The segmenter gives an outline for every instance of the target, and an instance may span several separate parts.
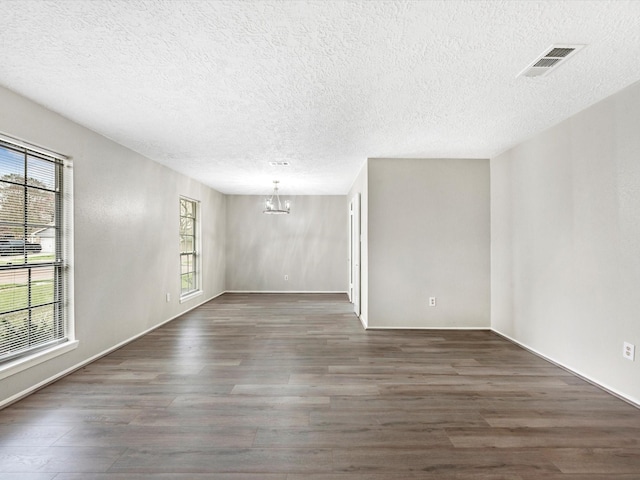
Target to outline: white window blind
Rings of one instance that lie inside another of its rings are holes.
[[[62,222],[63,164],[61,159],[30,149],[23,145],[13,144],[0,139],[0,363],[67,341],[67,335],[64,317]]]

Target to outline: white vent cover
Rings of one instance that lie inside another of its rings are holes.
[[[585,46],[586,45],[553,45],[548,48],[522,71],[517,76],[533,77],[544,76],[559,66]]]
[[[290,162],[284,161],[270,161],[269,164],[271,166],[281,166],[286,167],[290,166]]]

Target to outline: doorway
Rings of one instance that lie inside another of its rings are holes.
[[[359,193],[355,194],[350,203],[350,221],[349,264],[350,275],[349,286],[349,298],[353,306],[355,314],[359,317],[361,312],[360,299],[360,279],[361,271],[360,267],[361,257],[361,225],[360,204],[361,198]]]

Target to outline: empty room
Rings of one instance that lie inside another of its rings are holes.
[[[355,0],[0,0],[0,480],[536,480],[640,480],[640,187],[640,1]]]

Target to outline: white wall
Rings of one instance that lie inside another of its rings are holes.
[[[369,327],[390,328],[490,328],[490,270],[489,161],[485,159],[369,159],[368,184],[368,267]],[[429,296],[437,297],[437,307],[428,307]]]
[[[264,196],[252,196],[232,195],[227,197],[227,245],[226,288],[230,291],[271,291],[346,292],[348,288],[348,210],[344,196],[284,196],[291,201],[291,213],[287,215],[266,215],[262,213],[264,206]],[[288,274],[288,281],[283,279]]]
[[[492,328],[620,394],[640,404],[640,357],[634,363],[622,358],[623,341],[634,343],[640,350],[640,165],[640,82],[576,115],[513,149],[491,160],[492,262]]]
[[[0,132],[31,142],[72,157],[74,182],[74,237],[75,261],[72,267],[75,286],[75,327],[79,348],[54,359],[0,380],[0,404],[5,400],[185,311],[190,308],[224,291],[225,265],[225,197],[219,193],[133,152],[6,89],[0,87]],[[203,295],[183,304],[179,304],[178,210],[179,194],[200,200],[203,220],[202,257],[204,262]],[[171,303],[164,302],[166,292],[171,293]]]

